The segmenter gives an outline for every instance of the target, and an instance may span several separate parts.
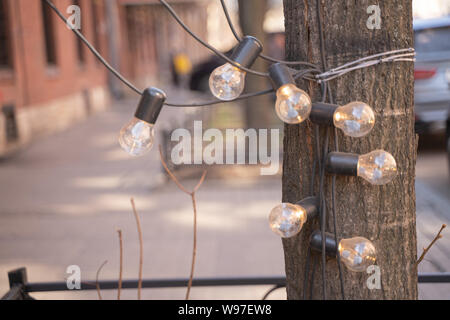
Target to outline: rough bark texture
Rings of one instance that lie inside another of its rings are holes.
[[[348,299],[417,299],[417,273],[413,267],[417,257],[416,244],[415,201],[414,179],[415,175],[416,139],[414,132],[413,99],[413,62],[396,62],[372,67],[350,73],[330,83],[336,102],[342,104],[357,100],[364,101],[371,105],[376,114],[376,125],[368,136],[361,138],[347,138],[339,131],[340,151],[364,154],[376,149],[383,149],[391,153],[397,161],[398,176],[386,186],[374,186],[357,177],[338,177],[336,186],[338,239],[360,235],[370,239],[377,248],[377,264],[381,269],[381,290],[368,290],[366,283],[369,274],[351,272],[343,266],[345,290]],[[329,69],[364,56],[389,50],[413,47],[411,0],[376,1],[357,0],[321,0],[320,4],[325,36],[325,54]],[[308,123],[295,126],[285,126],[283,178],[283,202],[294,202],[309,195],[312,163],[315,156],[312,124]],[[284,0],[287,59],[292,60],[306,60],[320,65],[320,45],[315,0]],[[289,299],[302,299],[305,262],[309,237],[313,229],[318,228],[317,223],[308,223],[298,236],[283,241],[287,279],[287,293]],[[341,299],[336,259],[328,259],[326,271],[327,281],[327,294],[329,299]],[[370,15],[366,12],[368,5],[378,4],[381,9],[381,29],[369,30],[365,24]],[[322,298],[322,285],[321,266],[319,261],[316,268],[313,290],[315,299]],[[319,86],[304,82],[298,84],[309,91],[314,100],[319,99]],[[331,176],[326,176],[325,183],[328,208],[331,204]]]

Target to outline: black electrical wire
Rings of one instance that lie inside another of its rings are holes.
[[[142,95],[142,91],[136,87],[128,80],[123,76],[106,61],[94,47],[83,35],[83,34],[76,29],[75,28],[71,28],[75,34],[89,49],[106,68],[111,72],[121,81],[137,94]],[[46,2],[65,23],[67,25],[69,25],[67,20],[65,17],[56,7],[50,0],[45,0]]]
[[[243,94],[237,98],[231,101],[226,101],[214,99],[209,101],[192,103],[190,104],[182,104],[172,103],[166,102],[165,104],[172,107],[197,107],[211,105],[215,105],[217,104],[230,102],[237,101],[253,97],[260,96],[266,94],[273,93],[275,89],[266,89],[268,90],[259,91],[259,92]]]
[[[81,32],[74,28],[71,28],[74,33],[89,49],[100,62],[114,75],[127,86],[137,94],[142,95],[142,91],[135,86],[118,71],[110,65],[88,40],[84,36]],[[229,62],[235,64],[234,62],[212,47],[205,43],[189,30],[179,18],[170,6],[165,1],[161,0],[161,3],[165,5],[168,10],[183,27],[190,34],[208,48],[214,51]],[[215,99],[207,101],[185,104],[179,103],[165,102],[165,105],[173,107],[195,107],[212,105],[229,102],[231,101],[224,101]],[[232,101],[236,101],[271,93],[272,93],[274,89],[268,89],[266,90],[242,95]],[[45,0],[46,2],[51,8],[66,25],[68,25],[68,21],[58,8],[53,4],[51,0]],[[313,71],[316,69],[309,69],[302,73],[300,71],[296,76],[297,78],[302,77],[308,73]],[[246,68],[240,67],[244,70],[255,74],[255,72],[262,76],[264,74]]]
[[[313,263],[311,279],[310,290],[310,298],[308,299],[312,300],[313,299],[314,287],[314,281],[316,269],[318,257],[317,256],[313,256]]]
[[[334,233],[334,239],[337,244],[338,242],[337,218],[336,211],[336,175],[332,175],[332,210]],[[339,276],[341,291],[342,299],[345,300],[345,291],[343,275],[342,267],[341,258],[339,254],[337,254],[337,260]],[[334,127],[334,137],[335,151],[339,153],[339,144],[338,129]],[[334,104],[334,100],[332,94],[330,86],[328,86],[329,90],[328,91],[330,103]]]
[[[305,266],[304,278],[303,287],[303,300],[306,300],[307,289],[308,287],[309,274],[310,266],[311,252],[311,248],[309,245],[308,248],[307,255],[305,261],[306,261]]]
[[[89,41],[87,40],[81,32],[74,28],[71,28],[75,34],[90,50],[99,61],[112,73],[121,81],[137,94],[142,95],[142,91],[135,86],[108,63]],[[229,102],[215,99],[209,101],[186,104],[166,102],[165,105],[173,107],[194,107],[212,105]],[[233,101],[235,101],[258,96],[271,93],[275,90],[272,89],[268,89],[266,90],[242,95]],[[68,22],[64,15],[61,12],[50,0],[45,0],[52,10],[68,25]]]
[[[327,68],[327,63],[325,55],[325,45],[323,27],[321,12],[320,7],[320,0],[316,0],[316,6],[317,12],[320,43],[321,58],[323,69],[326,70]],[[335,174],[332,178],[332,210],[334,230],[334,239],[337,244],[338,242],[338,236],[336,216],[336,178]],[[345,301],[345,292],[343,278],[342,266],[340,256],[341,255],[337,254],[337,258],[339,277],[342,297]],[[334,138],[335,150],[339,152],[339,144],[337,128],[334,128]],[[331,90],[331,86],[328,86],[327,91],[328,91],[329,99],[330,103],[334,103],[334,101]],[[324,235],[322,235],[322,242],[324,239]],[[323,263],[325,263],[323,257]],[[323,286],[325,287],[325,283]]]
[[[232,32],[237,41],[240,42],[241,40],[241,38],[238,33],[232,22],[228,9],[224,1],[225,0],[220,0],[223,10],[224,13],[226,17],[226,19],[230,28],[230,29]]]
[[[323,300],[327,300],[326,287],[326,243],[325,239],[326,225],[326,218],[327,214],[324,190],[324,186],[326,155],[328,154],[329,134],[329,128],[327,128],[325,138],[323,149],[322,168],[321,167],[319,197],[320,201],[320,223],[321,227],[320,228],[322,239],[322,249],[321,253],[322,263],[322,280]]]
[[[259,56],[265,60],[275,63],[279,63],[287,65],[302,65],[309,66],[315,68],[317,67],[314,64],[303,61],[287,61],[276,59],[272,57],[265,55],[261,53]],[[242,39],[239,35],[232,21],[227,7],[224,1],[225,0],[220,0],[227,21],[231,31],[236,39],[239,43]]]

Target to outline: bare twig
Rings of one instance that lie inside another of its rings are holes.
[[[418,266],[423,260],[425,256],[433,245],[440,239],[442,238],[441,232],[446,228],[446,224],[442,224],[441,228],[435,237],[432,241],[427,247],[423,249],[423,252],[415,264],[415,268],[417,271]]]
[[[137,226],[137,231],[138,231],[140,247],[139,258],[139,268],[138,289],[138,300],[141,300],[142,281],[143,271],[143,238],[140,220],[139,216],[137,212],[134,200],[134,198],[131,198],[130,200],[135,218]]]
[[[101,291],[100,293],[99,276],[102,269],[106,264],[109,261],[105,260],[100,266],[97,271],[96,276],[96,282],[95,284],[99,300],[102,300]]]
[[[193,220],[194,218],[193,225],[193,249],[192,253],[191,270],[187,288],[186,295],[186,300],[189,300],[190,292],[194,275],[195,264],[197,251],[197,213],[196,204],[195,193],[193,193],[191,197],[193,206]]]
[[[117,230],[119,238],[120,250],[120,260],[119,277],[118,290],[117,295],[117,299],[120,300],[121,294],[122,285],[123,267],[123,243],[122,230],[118,229],[120,230]]]
[[[193,207],[193,220],[194,218],[193,225],[193,247],[191,268],[190,277],[188,283],[186,295],[186,300],[189,300],[190,292],[194,275],[195,263],[196,259],[197,247],[197,212],[196,199],[195,197],[196,193],[203,183],[205,179],[207,172],[205,169],[199,181],[193,190],[194,191],[188,191],[178,180],[168,167],[164,159],[161,144],[159,148],[161,163],[171,179],[172,179],[181,191],[191,196],[192,203]]]

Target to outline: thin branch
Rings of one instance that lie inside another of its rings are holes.
[[[189,300],[190,292],[192,285],[194,274],[197,250],[197,211],[196,204],[195,191],[191,196],[193,208],[193,220],[194,218],[193,227],[193,250],[192,255],[191,270],[187,288],[186,296],[185,300]],[[204,174],[205,175],[206,171]]]
[[[134,198],[131,198],[130,200],[135,218],[136,221],[139,238],[140,247],[139,264],[139,270],[138,291],[138,300],[141,300],[142,281],[143,271],[143,238],[140,220],[139,216],[137,212],[134,200]]]
[[[122,285],[123,269],[123,241],[122,230],[118,229],[120,230],[117,230],[119,238],[120,250],[120,262],[119,275],[118,290],[117,295],[117,299],[120,300],[121,294]]]
[[[205,169],[198,183],[195,187],[192,193],[194,194],[199,189],[203,183],[206,177],[207,172]]]
[[[159,145],[159,149],[160,157],[161,162],[164,168],[170,177],[176,184],[179,189],[185,193],[189,195],[191,195],[191,191],[190,193],[178,180],[175,176],[169,169],[164,159],[161,145]]]
[[[423,249],[423,252],[415,264],[415,268],[417,271],[418,266],[423,260],[425,256],[433,245],[440,239],[442,238],[441,232],[446,228],[446,224],[442,224],[441,228],[435,237],[432,241],[427,247]]]
[[[100,292],[99,277],[100,273],[102,269],[106,264],[109,261],[105,260],[100,266],[97,271],[96,276],[96,282],[95,284],[99,300],[102,300],[101,291]]]
[[[161,144],[159,148],[161,163],[171,179],[173,180],[180,190],[187,194],[191,196],[192,203],[193,207],[193,244],[192,259],[190,277],[188,283],[186,295],[186,300],[189,300],[190,292],[192,285],[194,274],[196,258],[197,248],[197,212],[196,199],[195,197],[196,193],[203,183],[206,177],[207,171],[205,170],[202,175],[199,181],[195,187],[191,192],[184,187],[170,170],[167,165],[164,159]]]

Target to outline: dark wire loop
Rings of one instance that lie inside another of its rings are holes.
[[[141,96],[143,92],[134,85],[119,72],[109,64],[106,60],[84,36],[78,29],[71,28],[74,33],[88,48],[101,63],[116,77],[133,91]],[[272,93],[274,89],[266,89],[268,90],[245,94],[231,101],[224,101],[215,99],[207,101],[186,104],[178,103],[166,102],[165,105],[173,107],[196,107],[212,105],[229,102],[236,101]],[[51,0],[44,0],[50,7],[66,25],[69,25],[68,21],[58,8],[53,3]],[[195,35],[188,31],[188,29],[168,4],[161,0],[163,4],[165,3],[166,7],[174,16],[180,24],[186,28],[188,32],[198,40],[208,47],[210,46],[205,43]],[[303,70],[296,75],[296,78],[302,77],[307,74],[314,71],[316,69],[310,69],[306,70]],[[221,57],[223,54],[219,52],[211,46],[210,49],[218,52]],[[234,62],[225,56],[224,56],[227,61],[234,64]],[[254,73],[255,71],[247,69],[249,72]],[[241,67],[244,71],[246,68]]]
[[[81,32],[76,29],[71,28],[75,34],[90,50],[99,61],[115,76],[132,90],[141,96],[144,92],[135,86],[108,63],[89,41],[87,40]],[[209,101],[186,104],[166,102],[165,105],[173,107],[193,107],[213,105],[232,101],[224,101],[215,99]],[[274,92],[272,88],[267,90],[242,95],[233,101],[235,101],[258,96]],[[61,12],[50,0],[45,0],[50,7],[61,19],[64,23],[68,24],[68,22],[64,15]]]
[[[325,55],[325,44],[321,11],[320,0],[316,0],[316,6],[319,32],[320,40],[320,47],[322,64],[323,70],[327,70],[327,63]],[[338,234],[336,218],[336,176],[333,176],[332,181],[332,204],[332,210],[334,230],[334,238],[337,244],[338,242]],[[326,299],[326,273],[325,240],[324,242],[325,234],[325,228],[326,226],[325,221],[322,221],[322,257],[323,277],[323,281],[324,299]],[[337,255],[337,259],[342,299],[345,300],[345,292],[343,278],[342,266],[339,253]],[[330,86],[322,86],[324,96],[322,101],[325,102],[326,98],[326,92],[328,92],[329,99],[330,103],[334,103],[332,92]],[[334,128],[335,150],[338,151],[339,149],[339,143],[337,131],[337,128]],[[327,133],[326,144],[328,144],[329,129],[327,129]],[[324,150],[324,161],[326,161],[325,154]]]
[[[286,285],[275,285],[274,287],[268,290],[265,294],[262,299],[263,301],[268,299],[267,298],[271,295],[270,294],[279,289],[286,287]]]
[[[336,175],[333,175],[332,180],[332,213],[333,217],[334,237],[335,242],[338,243],[337,215],[336,214]],[[342,267],[341,258],[339,254],[337,254],[337,260],[339,276],[342,299],[344,300],[346,299]],[[338,129],[334,127],[334,137],[335,151],[338,152],[339,150],[339,144]],[[330,103],[334,104],[334,99],[331,91],[331,87],[328,85],[328,91],[329,99]]]

